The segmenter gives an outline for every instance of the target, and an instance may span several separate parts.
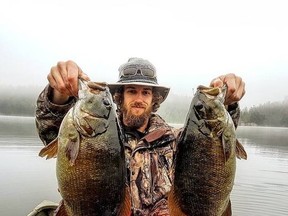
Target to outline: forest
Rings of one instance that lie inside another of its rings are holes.
[[[9,86],[10,87],[0,87],[0,115],[29,116],[35,116],[36,100],[43,87],[29,86],[22,87],[24,86],[13,87]],[[248,108],[247,107],[241,108],[240,125],[270,126],[281,127],[288,127],[288,96],[283,101],[269,102]],[[191,102],[192,96],[179,95],[171,93],[166,100],[161,106],[158,112],[167,122],[183,124]]]
[[[288,95],[283,101],[269,102],[248,108],[246,107],[242,108],[240,103],[241,112],[239,125],[265,126],[284,127],[288,127]],[[163,105],[161,105],[159,112],[168,122],[179,123],[184,123],[191,101],[192,97],[176,95],[169,95],[169,96]]]

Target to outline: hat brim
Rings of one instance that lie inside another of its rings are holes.
[[[159,92],[163,99],[162,99],[161,103],[166,99],[169,93],[170,89],[169,87],[162,86],[150,83],[144,82],[128,82],[124,83],[118,83],[108,84],[109,89],[112,95],[114,95],[117,90],[118,89],[126,85],[131,85],[148,86],[152,87],[158,92]]]

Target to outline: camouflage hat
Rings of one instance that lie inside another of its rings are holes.
[[[119,88],[125,85],[134,85],[149,86],[153,87],[154,90],[158,91],[163,98],[164,99],[160,102],[162,103],[166,98],[169,92],[170,88],[158,85],[157,78],[156,69],[152,63],[151,63],[147,60],[140,58],[130,58],[127,63],[122,64],[118,69],[119,73],[119,80],[114,84],[108,84],[111,94],[114,94],[117,90]]]

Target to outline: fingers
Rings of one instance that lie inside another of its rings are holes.
[[[242,78],[232,73],[224,75],[223,75],[216,78],[212,80],[210,86],[215,87],[222,87],[225,83],[227,86],[227,90],[226,94],[225,103],[227,105],[232,104],[241,100],[245,93],[245,83],[242,79]]]
[[[63,75],[62,77],[64,81],[65,87],[69,92],[71,96],[77,96],[78,94],[78,86],[79,72],[79,68],[76,63],[75,63],[72,61],[67,61],[67,62],[63,64],[62,62],[59,67],[63,67]]]
[[[225,76],[221,76],[219,77],[218,77],[212,80],[210,84],[211,87],[221,87],[225,84],[223,82],[224,78],[223,77]]]
[[[225,104],[230,105],[228,104],[232,104],[241,100],[245,93],[245,84],[242,79],[242,78],[237,76],[234,74],[229,74],[225,77],[225,81],[224,81],[227,85],[227,90]]]
[[[79,72],[78,77],[81,79],[88,81],[90,81],[90,79],[87,74],[86,75],[78,65],[78,70]]]
[[[89,77],[84,73],[83,72],[75,62],[71,61],[67,61],[65,62],[58,62],[56,66],[52,67],[49,74],[48,74],[47,78],[51,87],[56,91],[57,91],[57,95],[60,95],[68,97],[71,96],[77,96],[78,94],[78,79],[81,78],[85,80],[89,80]]]

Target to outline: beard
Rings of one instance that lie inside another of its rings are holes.
[[[138,115],[134,115],[126,104],[123,104],[122,109],[121,107],[123,121],[127,127],[133,128],[134,129],[138,129],[142,127],[150,117],[152,111],[152,107],[151,105],[147,107],[141,103],[136,102],[132,104],[129,105],[139,107],[144,107],[146,108],[144,112],[142,114]]]

